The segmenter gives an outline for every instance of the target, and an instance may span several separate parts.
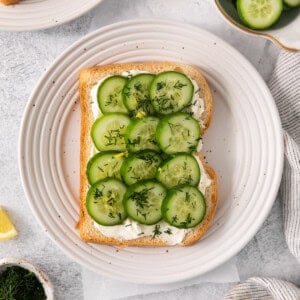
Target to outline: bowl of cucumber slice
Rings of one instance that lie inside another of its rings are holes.
[[[216,6],[226,21],[227,21],[236,28],[246,33],[267,38],[282,48],[289,51],[300,51],[300,0],[215,0]]]

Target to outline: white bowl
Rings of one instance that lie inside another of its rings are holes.
[[[296,8],[288,10],[283,12],[279,20],[275,25],[270,28],[266,30],[254,30],[247,27],[243,25],[239,18],[236,10],[231,0],[214,0],[216,6],[221,14],[227,22],[239,30],[244,32],[248,34],[254,35],[266,38],[270,40],[282,48],[289,51],[300,51],[300,8]]]
[[[9,257],[11,258],[6,258],[0,259],[0,273],[6,269],[7,267],[14,266],[19,266],[30,271],[35,274],[41,283],[44,289],[47,299],[48,300],[53,300],[54,298],[54,292],[52,284],[49,279],[47,275],[38,267],[32,263],[24,259]]]

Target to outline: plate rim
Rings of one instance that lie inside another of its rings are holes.
[[[72,21],[82,16],[90,11],[102,2],[104,1],[102,0],[93,0],[96,2],[90,4],[85,10],[81,11],[80,10],[78,14],[69,15],[68,17],[61,20],[57,20],[56,22],[52,22],[50,21],[43,25],[39,23],[34,24],[27,26],[25,26],[21,24],[16,27],[10,25],[6,26],[0,25],[0,31],[9,32],[26,32],[35,31],[53,28],[57,26],[59,26]],[[14,4],[17,5],[19,4]]]
[[[272,116],[277,127],[275,133],[281,137],[278,141],[278,158],[281,159],[277,162],[278,169],[269,198],[268,204],[260,215],[260,217],[247,233],[245,238],[236,247],[231,249],[217,259],[205,271],[195,274],[190,274],[187,276],[178,278],[178,280],[170,280],[146,282],[142,280],[130,281],[128,278],[122,280],[129,282],[153,284],[178,282],[189,279],[212,270],[224,263],[234,256],[246,246],[257,232],[262,225],[269,213],[277,196],[282,176],[284,160],[284,145],[280,117],[274,100],[269,89],[261,76],[247,58],[225,41],[214,34],[195,25],[184,23],[179,21],[167,20],[159,18],[150,18],[142,19],[138,18],[114,23],[102,27],[94,31],[89,33],[78,40],[65,50],[54,60],[50,66],[39,79],[29,98],[24,111],[19,132],[18,154],[18,162],[21,180],[25,195],[31,209],[36,219],[43,229],[47,230],[39,216],[33,204],[30,200],[30,189],[26,185],[26,179],[23,160],[22,159],[23,152],[22,147],[22,141],[26,131],[26,121],[32,113],[30,109],[41,84],[48,76],[49,73],[56,69],[57,65],[69,52],[83,44],[93,36],[106,32],[120,26],[133,25],[141,22],[152,23],[159,25],[182,26],[187,29],[199,31],[226,45],[230,51],[241,57],[244,62],[260,79],[260,83],[264,86],[264,91],[271,101],[269,103],[272,107],[274,113]],[[89,269],[98,273],[116,279],[121,280],[123,279],[113,274],[107,274],[98,270],[87,263],[79,260],[76,255],[57,242],[48,230],[48,235],[60,249],[75,261],[81,265]]]

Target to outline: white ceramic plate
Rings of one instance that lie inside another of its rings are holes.
[[[72,20],[82,15],[102,1],[103,0],[23,0],[17,4],[9,6],[0,5],[0,30],[9,31],[26,31],[49,28]]]
[[[254,235],[268,214],[275,198],[281,178],[283,162],[283,147],[279,117],[273,100],[265,83],[248,61],[233,48],[217,37],[196,27],[169,21],[147,19],[123,22],[108,26],[92,33],[79,41],[61,55],[41,79],[33,93],[27,107],[23,120],[20,139],[20,169],[25,190],[32,209],[45,230],[56,243],[77,262],[96,272],[122,280],[149,284],[174,282],[192,277],[206,272],[216,267],[237,253]],[[80,69],[100,64],[123,62],[146,61],[166,60],[175,61],[191,64],[201,69],[208,80],[213,93],[215,110],[212,124],[205,137],[205,156],[218,173],[220,184],[219,203],[215,219],[209,231],[201,241],[189,247],[145,248],[132,248],[118,249],[108,246],[88,244],[81,241],[75,227],[78,220],[79,160],[79,139],[80,117],[78,87],[78,73]]]

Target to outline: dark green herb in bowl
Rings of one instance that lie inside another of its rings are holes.
[[[18,266],[10,266],[5,269],[0,275],[0,300],[41,300],[46,299],[46,295],[42,284],[34,273],[28,270]]]

